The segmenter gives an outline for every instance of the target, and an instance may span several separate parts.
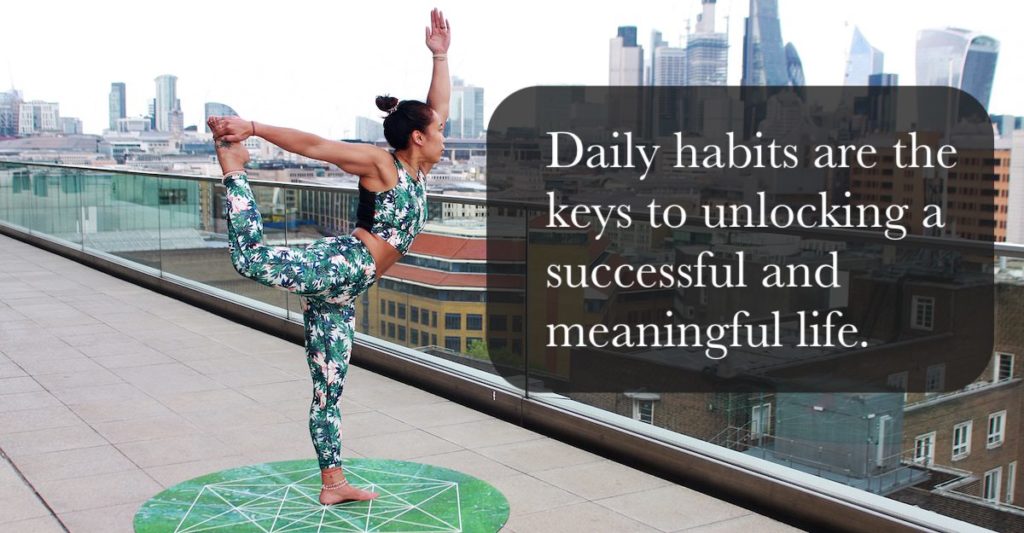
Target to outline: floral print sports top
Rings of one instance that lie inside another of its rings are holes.
[[[398,174],[398,181],[394,188],[381,192],[372,192],[359,185],[359,204],[357,212],[357,227],[362,228],[380,237],[396,248],[403,255],[407,253],[416,235],[421,231],[426,220],[426,208],[425,177],[422,172],[417,171],[417,179],[413,179],[393,152],[392,154]]]

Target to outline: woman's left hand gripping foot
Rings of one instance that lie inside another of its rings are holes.
[[[245,164],[249,161],[250,157],[248,151],[241,142],[227,142],[223,136],[214,140],[215,147],[217,156],[224,174],[232,172],[245,170]],[[210,117],[208,122],[213,130],[218,124],[218,117]]]

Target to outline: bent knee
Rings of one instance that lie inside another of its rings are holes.
[[[234,268],[239,274],[247,278],[259,281],[259,279],[262,270],[258,264],[252,261],[239,252],[233,252],[231,255],[231,261]]]

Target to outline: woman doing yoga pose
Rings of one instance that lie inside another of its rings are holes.
[[[433,55],[433,73],[426,103],[379,96],[376,105],[388,114],[384,121],[384,133],[393,153],[372,145],[331,141],[312,134],[234,117],[211,117],[208,122],[215,137],[216,150],[224,175],[231,260],[238,273],[266,285],[287,290],[303,297],[306,352],[314,387],[309,427],[322,475],[321,504],[376,498],[378,494],[350,486],[342,470],[340,401],[351,353],[354,330],[354,301],[407,252],[426,221],[425,176],[441,158],[444,148],[443,131],[449,108],[450,82],[446,59],[450,38],[449,26],[441,11],[434,9],[425,42]],[[254,134],[288,151],[337,165],[344,171],[359,176],[359,202],[357,227],[351,235],[322,238],[302,249],[263,245],[263,224],[243,167],[250,157],[241,142]]]

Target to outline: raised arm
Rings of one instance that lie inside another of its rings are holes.
[[[426,103],[438,114],[442,123],[446,123],[449,115],[451,88],[447,57],[450,40],[450,26],[440,10],[435,8],[431,13],[431,25],[426,28],[426,43],[433,56],[433,72]]]
[[[250,136],[258,136],[287,151],[336,165],[346,172],[357,176],[379,179],[392,163],[389,155],[385,150],[372,145],[329,140],[314,134],[294,129],[274,126],[234,117],[211,117],[209,124],[216,138],[230,143],[243,141]]]

